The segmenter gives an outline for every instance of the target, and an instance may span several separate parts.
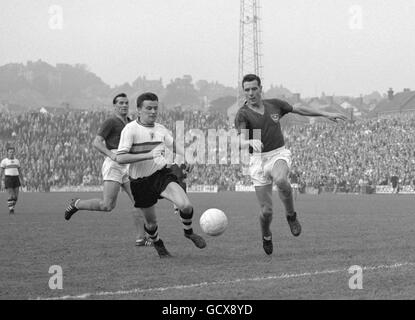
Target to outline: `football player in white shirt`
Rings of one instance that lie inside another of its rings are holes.
[[[15,151],[14,147],[8,147],[7,150],[8,157],[2,160],[0,164],[0,176],[1,178],[4,172],[5,179],[4,177],[4,185],[9,195],[8,202],[9,213],[14,215],[15,206],[18,200],[19,192],[19,188],[21,185],[20,180],[24,181],[23,180],[20,169],[20,164],[19,160],[14,157]]]
[[[154,246],[160,258],[171,257],[158,234],[158,227],[155,209],[155,205],[159,199],[165,198],[177,206],[179,210],[184,229],[184,236],[189,239],[199,248],[206,248],[206,242],[202,237],[194,233],[192,227],[193,207],[186,193],[179,184],[177,177],[172,171],[164,155],[166,147],[175,150],[177,154],[184,156],[184,149],[176,145],[168,129],[156,122],[158,111],[158,97],[152,93],[144,93],[137,98],[137,104],[138,118],[126,125],[122,131],[116,159],[121,164],[130,164],[129,170],[131,190],[135,201],[135,207],[140,208],[144,214],[145,220],[145,230],[153,241]]]

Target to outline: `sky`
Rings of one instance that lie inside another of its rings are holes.
[[[150,79],[162,78],[165,86],[173,79],[188,74],[196,81],[203,79],[234,87],[238,86],[238,63],[240,0],[36,0],[1,0],[0,23],[0,65],[11,63],[23,63],[40,59],[53,65],[57,63],[84,64],[105,82],[112,86],[134,81],[139,76],[145,76]],[[282,85],[293,92],[301,93],[302,97],[326,94],[357,96],[377,91],[383,94],[391,87],[397,92],[407,88],[415,89],[415,0],[260,0],[261,10],[263,85],[265,89],[272,85]]]

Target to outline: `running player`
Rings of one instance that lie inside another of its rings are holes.
[[[113,102],[114,110],[114,114],[103,123],[96,136],[93,145],[99,152],[105,156],[105,160],[102,167],[102,173],[104,182],[103,199],[90,199],[86,200],[76,199],[72,199],[65,212],[65,219],[68,220],[79,210],[110,212],[115,208],[118,195],[121,186],[134,204],[134,200],[131,192],[130,183],[128,177],[128,165],[120,165],[115,160],[121,132],[127,123],[132,120],[128,117],[129,107],[129,101],[126,94],[122,93],[114,97]],[[137,209],[133,209],[133,216],[137,234],[136,246],[152,246],[151,241],[145,236],[144,225],[144,219],[141,213]]]
[[[3,159],[0,164],[0,176],[1,178],[4,172],[4,184],[5,188],[9,194],[8,203],[9,214],[14,214],[15,205],[17,204],[19,193],[19,188],[21,185],[20,181],[23,181],[20,168],[20,164],[19,160],[15,158],[15,151],[14,147],[10,146],[7,149],[7,158]]]
[[[266,254],[270,255],[273,251],[272,235],[270,228],[273,213],[272,194],[272,183],[277,185],[279,196],[283,203],[286,211],[286,216],[291,232],[295,236],[299,236],[301,232],[301,227],[294,209],[292,189],[288,179],[289,170],[291,165],[291,152],[285,146],[279,120],[286,114],[290,112],[305,116],[321,116],[335,122],[348,119],[343,115],[336,113],[321,112],[308,107],[298,106],[292,106],[284,101],[276,99],[263,100],[261,81],[257,75],[250,74],[243,77],[242,86],[246,100],[245,104],[239,109],[235,119],[235,125],[242,138],[241,147],[249,147],[251,155],[249,173],[253,181],[261,210],[260,215],[260,223],[262,234],[263,248]],[[260,140],[253,134],[259,129],[261,133]]]
[[[206,248],[206,242],[202,237],[194,233],[192,227],[193,207],[188,197],[170,168],[166,167],[168,163],[164,156],[166,147],[175,150],[180,156],[184,156],[184,149],[176,145],[172,136],[164,126],[156,122],[158,111],[158,97],[152,93],[144,93],[137,98],[138,119],[130,123],[122,130],[116,161],[122,164],[130,163],[129,172],[131,184],[131,189],[135,202],[135,207],[141,209],[145,218],[145,230],[149,235],[160,258],[171,257],[158,233],[158,227],[155,209],[155,205],[159,199],[164,198],[170,201],[178,207],[184,230],[184,236],[189,239],[199,248]]]

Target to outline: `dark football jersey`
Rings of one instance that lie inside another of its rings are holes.
[[[260,130],[261,140],[264,147],[262,152],[268,152],[284,146],[284,139],[279,121],[284,115],[293,111],[293,107],[287,102],[277,99],[268,99],[263,100],[264,108],[264,113],[263,115],[250,109],[246,104],[239,109],[235,118],[235,126],[239,133],[240,133],[242,129],[248,129],[248,140],[260,138],[255,134],[258,129]],[[250,148],[250,152],[252,153],[252,148]]]
[[[118,149],[121,133],[125,125],[125,123],[119,118],[115,116],[114,116],[104,121],[97,134],[98,135],[104,138],[106,145],[106,147],[110,150],[114,149]],[[131,119],[127,117],[127,122],[131,122]]]

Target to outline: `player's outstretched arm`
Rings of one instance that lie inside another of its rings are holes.
[[[293,106],[293,110],[292,113],[295,113],[303,116],[307,116],[324,117],[334,122],[338,122],[338,120],[342,120],[344,121],[349,119],[344,115],[340,113],[333,113],[322,111],[317,110],[313,108],[304,106]]]

